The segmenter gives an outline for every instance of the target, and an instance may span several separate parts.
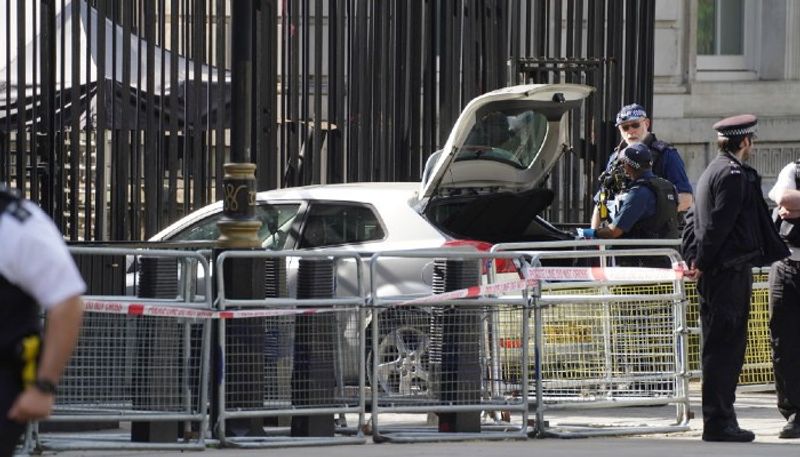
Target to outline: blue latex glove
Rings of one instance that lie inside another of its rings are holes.
[[[577,236],[580,239],[590,239],[595,238],[596,234],[596,233],[595,229],[589,228],[576,228]]]

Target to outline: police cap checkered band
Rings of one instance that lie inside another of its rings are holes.
[[[629,121],[639,119],[646,118],[647,114],[643,106],[636,104],[631,104],[622,107],[622,109],[618,113],[616,117],[616,126]]]
[[[625,148],[619,155],[620,161],[638,170],[642,168],[650,168],[652,156],[649,147],[641,143],[634,143]]]
[[[756,133],[757,129],[757,117],[750,114],[744,114],[723,119],[714,124],[713,127],[717,132],[719,137],[730,138],[748,135]]]

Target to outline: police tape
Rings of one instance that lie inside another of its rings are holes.
[[[521,270],[524,279],[470,287],[401,302],[399,306],[472,298],[489,295],[500,295],[505,293],[538,288],[540,281],[583,281],[660,282],[682,280],[685,270],[685,264],[678,263],[669,268],[635,267],[528,267]]]
[[[682,280],[686,268],[682,262],[670,268],[632,267],[528,267],[520,270],[525,279],[475,286],[400,302],[397,306],[420,304],[504,294],[529,289],[538,289],[540,281],[582,281],[661,282]],[[209,310],[181,307],[166,303],[152,304],[91,300],[84,300],[84,309],[90,312],[126,315],[202,319],[229,319],[321,314],[329,312],[342,312],[342,308],[253,309],[245,310]]]
[[[537,289],[540,279],[524,279],[513,281],[476,286],[472,286],[467,288],[427,296],[402,302],[398,305],[404,305],[425,303],[468,298],[473,298],[488,295],[499,295],[505,293],[519,291],[527,288],[532,289]]]
[[[84,300],[84,310],[87,312],[133,316],[169,317],[174,318],[203,319],[231,319],[286,316],[299,315],[311,315],[332,312],[341,312],[343,308],[312,308],[278,309],[228,310],[217,311],[181,307],[168,304],[149,304],[91,300]]]
[[[529,267],[523,270],[523,275],[530,279],[553,280],[614,281],[672,281],[681,280],[684,276],[686,267],[682,262],[669,268],[635,267]]]

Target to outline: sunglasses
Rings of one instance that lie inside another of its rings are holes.
[[[620,127],[623,131],[627,131],[630,129],[638,129],[642,126],[640,122],[634,122],[629,124],[620,125]]]

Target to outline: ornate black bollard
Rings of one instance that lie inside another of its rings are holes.
[[[335,366],[335,316],[332,314],[298,315],[295,321],[294,366],[292,374],[292,405],[300,407],[324,407],[333,404],[336,385]],[[297,299],[321,298],[333,298],[335,294],[334,260],[325,258],[314,258],[299,260],[297,284]],[[296,415],[292,417],[291,436],[334,436],[334,417],[331,413],[321,415]]]
[[[430,355],[434,392],[438,394],[442,405],[454,405],[475,404],[480,401],[481,383],[480,338],[480,309],[475,307],[439,306],[433,308],[431,330],[431,348]],[[464,260],[434,259],[433,292],[437,294],[480,285],[481,265],[479,260]],[[481,432],[480,412],[447,412],[438,414],[439,422],[438,427],[440,432]]]

